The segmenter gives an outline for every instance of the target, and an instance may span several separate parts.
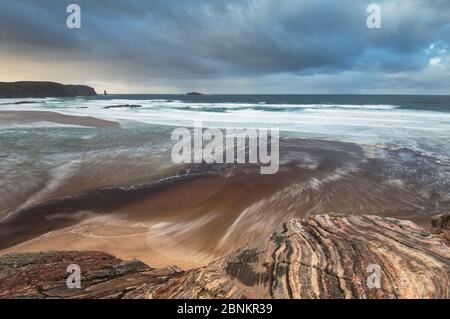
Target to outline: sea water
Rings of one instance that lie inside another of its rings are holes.
[[[52,111],[68,115],[89,116],[120,122],[121,128],[95,128],[38,121],[16,122],[0,122],[0,200],[3,210],[36,197],[44,188],[48,191],[56,187],[60,181],[80,173],[85,163],[95,163],[98,170],[120,159],[125,163],[135,163],[156,171],[171,164],[156,165],[150,156],[167,154],[171,147],[170,134],[175,127],[192,127],[196,121],[202,121],[203,127],[232,128],[252,128],[279,129],[282,137],[343,141],[359,144],[366,149],[369,157],[385,157],[392,165],[393,174],[407,170],[404,175],[413,175],[441,188],[446,188],[447,197],[450,178],[450,96],[338,95],[203,95],[199,96],[177,95],[110,95],[90,97],[59,98],[0,99],[0,111]],[[132,184],[139,181],[123,177],[123,184]],[[397,150],[395,158],[387,150]],[[110,171],[103,175],[112,175]]]

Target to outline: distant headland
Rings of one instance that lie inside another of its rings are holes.
[[[63,97],[86,96],[93,96],[97,94],[94,88],[84,85],[66,85],[54,82],[26,81],[22,81],[18,82],[0,82],[0,98],[23,98],[32,97],[36,98],[45,97]]]

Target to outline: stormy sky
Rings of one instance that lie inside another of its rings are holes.
[[[181,93],[194,90],[209,93],[324,93],[450,94],[450,0],[444,0],[243,0],[70,0],[0,0],[0,81],[43,80],[93,85],[99,92],[104,89],[114,93]],[[366,27],[367,7],[371,2],[381,6],[381,29],[370,29]],[[81,6],[81,29],[68,29],[66,8],[71,2]]]

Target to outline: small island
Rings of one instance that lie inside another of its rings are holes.
[[[94,88],[84,85],[66,85],[54,82],[28,81],[22,81],[18,82],[0,82],[0,98],[26,98],[30,97],[34,98],[53,97],[64,97],[87,96],[95,96],[97,94]]]
[[[204,94],[197,92],[188,92],[190,93],[186,93],[186,95],[193,96],[200,96]]]

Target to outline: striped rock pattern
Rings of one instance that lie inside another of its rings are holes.
[[[450,251],[444,239],[408,221],[374,216],[340,216],[318,215],[303,220],[295,219],[283,225],[268,238],[256,241],[224,258],[200,269],[192,270],[161,285],[149,292],[148,296],[155,298],[449,298]]]
[[[318,215],[305,219],[296,219],[284,224],[270,236],[256,241],[205,267],[186,271],[173,267],[154,269],[136,260],[124,261],[102,252],[70,251],[0,255],[0,299],[5,298],[449,298],[450,251],[448,245],[448,214],[433,219],[433,234],[409,221],[373,216],[342,216]],[[69,289],[66,284],[67,265],[78,264],[82,270],[80,289]]]
[[[62,298],[66,299],[99,298],[145,298],[146,291],[159,284],[182,273],[178,268],[172,267],[161,269],[153,269],[138,260],[124,261],[102,252],[94,251],[45,251],[47,252],[10,254],[0,256],[0,299],[24,298],[29,299]],[[80,288],[68,288],[67,281],[69,274],[67,267],[74,264],[79,265],[81,272]]]

